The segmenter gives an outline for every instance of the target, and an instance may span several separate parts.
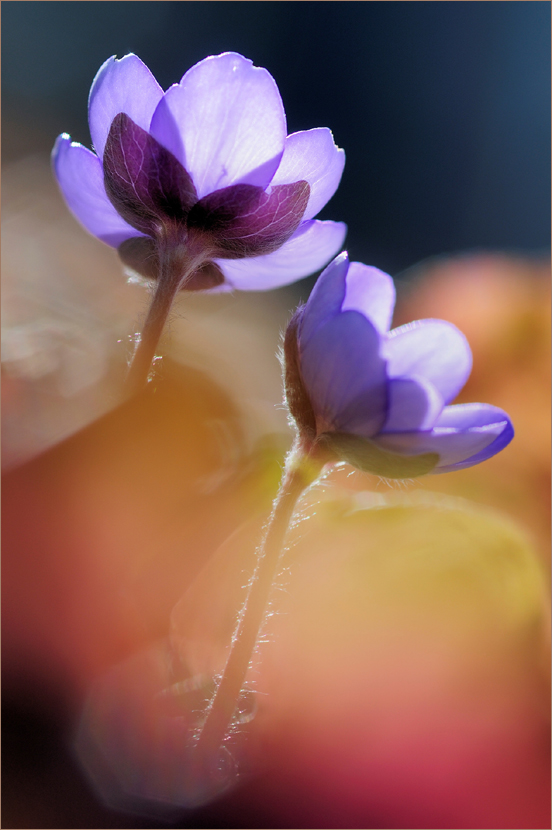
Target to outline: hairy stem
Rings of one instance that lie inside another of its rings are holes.
[[[221,747],[230,728],[264,618],[271,588],[279,566],[284,538],[297,501],[302,492],[314,481],[323,465],[323,461],[312,457],[307,449],[298,442],[288,456],[281,485],[259,550],[257,564],[231,645],[231,650],[221,679],[211,703],[196,744],[198,766],[205,773],[214,772]]]
[[[203,263],[203,259],[190,259],[183,263],[181,258],[176,261],[171,255],[171,246],[159,244],[159,256],[160,268],[155,290],[125,381],[125,388],[131,394],[138,392],[146,385],[151,366],[166,322],[176,295],[179,289],[183,287],[197,269]]]

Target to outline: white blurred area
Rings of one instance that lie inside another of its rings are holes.
[[[116,252],[87,233],[69,213],[58,190],[47,156],[31,155],[7,165],[3,173],[2,254],[2,396],[3,400],[2,455],[3,470],[20,464],[90,423],[122,401],[122,384],[133,341],[148,307],[148,289],[128,281]],[[278,404],[281,399],[280,368],[275,356],[280,334],[296,301],[283,291],[268,294],[179,295],[159,351],[183,363],[206,371],[241,402],[244,411],[257,416],[259,433],[287,431],[285,414]]]

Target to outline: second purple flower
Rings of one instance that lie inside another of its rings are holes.
[[[442,473],[476,465],[503,450],[515,435],[508,415],[497,407],[483,403],[449,405],[468,380],[472,364],[471,350],[464,336],[453,324],[437,319],[418,320],[389,331],[395,300],[395,290],[392,278],[376,268],[349,261],[346,253],[342,253],[323,271],[306,305],[299,308],[288,326],[284,345],[286,400],[300,437],[307,446],[317,447],[332,460],[344,459],[357,468],[391,478],[407,478],[429,473]]]

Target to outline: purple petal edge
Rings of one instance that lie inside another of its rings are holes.
[[[51,156],[54,174],[67,205],[75,217],[86,230],[111,247],[118,247],[124,240],[141,235],[123,219],[112,205],[106,193],[103,178],[103,169],[100,161],[96,155],[82,145],[71,141],[70,136],[64,133],[57,137]]]
[[[515,434],[513,426],[510,420],[508,419],[503,432],[498,435],[492,443],[482,450],[464,461],[441,467],[437,466],[432,472],[432,474],[438,474],[448,472],[455,471],[476,465],[494,456],[507,446],[512,440]]]

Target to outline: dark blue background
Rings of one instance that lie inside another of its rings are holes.
[[[2,4],[2,64],[5,160],[30,152],[49,151],[58,132],[66,131],[87,145],[86,101],[90,84],[101,63],[110,55],[136,51],[165,87],[178,80],[187,68],[208,54],[237,50],[271,71],[280,88],[288,116],[288,131],[328,125],[348,155],[342,186],[321,217],[347,221],[350,230],[346,243],[352,257],[380,267],[394,274],[428,256],[474,248],[540,252],[549,247],[550,217],[550,4],[545,2],[152,2],[8,2]]]

